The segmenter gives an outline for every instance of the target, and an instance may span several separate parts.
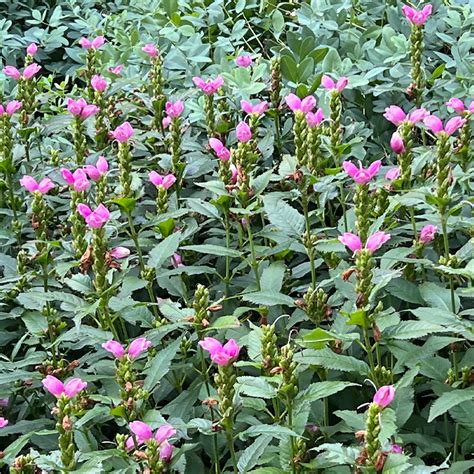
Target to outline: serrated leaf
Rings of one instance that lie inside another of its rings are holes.
[[[281,293],[269,291],[258,291],[260,292],[247,293],[242,296],[242,299],[257,305],[273,306],[278,305],[283,305],[294,306],[294,302],[293,298]]]
[[[286,427],[278,425],[270,425],[262,424],[260,425],[252,426],[239,434],[239,439],[245,440],[250,437],[253,437],[261,435],[269,435],[275,438],[281,439],[285,439],[291,436],[298,437],[300,436],[292,430]]]
[[[446,330],[442,326],[422,321],[402,321],[397,326],[388,328],[383,334],[383,337],[389,339],[401,339],[399,340],[416,339],[432,333],[443,332]]]
[[[277,393],[277,389],[264,379],[259,377],[242,376],[237,379],[238,384],[237,389],[239,392],[251,397],[264,398],[270,399],[275,397]]]
[[[428,422],[429,423],[439,416],[443,414],[452,408],[466,401],[470,400],[474,400],[474,386],[469,388],[460,390],[454,390],[447,392],[443,393],[432,405],[430,409],[429,415]]]
[[[286,267],[283,262],[279,261],[271,264],[263,270],[260,281],[262,291],[267,291],[280,292],[283,282]]]
[[[313,402],[323,398],[328,397],[345,389],[351,386],[357,386],[358,384],[348,382],[336,381],[325,381],[311,384],[308,388],[298,394],[295,400],[295,404],[306,402]]]
[[[241,453],[238,463],[238,472],[242,474],[247,472],[255,466],[269,444],[273,438],[270,436],[260,436],[248,447]]]
[[[232,249],[227,249],[226,247],[222,247],[217,245],[209,244],[203,244],[199,245],[189,245],[181,247],[184,250],[189,250],[194,251],[200,253],[213,255],[218,256],[240,257],[242,255],[239,251]]]
[[[182,337],[181,336],[156,354],[148,368],[145,372],[147,375],[143,386],[144,390],[151,391],[168,372],[170,368],[171,363],[180,347]]]
[[[354,372],[359,373],[362,375],[367,375],[370,370],[368,365],[363,361],[350,356],[335,353],[328,348],[318,350],[303,350],[302,352],[295,355],[295,360],[303,364],[308,364],[320,366],[328,369],[347,372]]]
[[[169,259],[177,250],[179,246],[181,236],[181,232],[176,232],[167,237],[161,242],[152,249],[149,255],[148,266],[159,269],[167,259]]]
[[[281,197],[271,194],[262,197],[264,205],[264,209],[271,224],[278,228],[287,235],[295,236],[299,236],[303,233],[305,224],[304,223],[304,217],[294,208],[284,201],[283,201]]]

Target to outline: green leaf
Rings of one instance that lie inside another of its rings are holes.
[[[409,462],[409,456],[402,454],[389,454],[385,462],[384,467],[382,473],[385,474],[399,474],[405,472],[409,469],[412,469],[413,467]]]
[[[403,340],[410,339],[416,339],[432,333],[443,332],[446,330],[441,326],[422,321],[402,321],[396,326],[388,328],[384,331],[383,335],[384,339],[399,339]]]
[[[123,198],[118,198],[111,200],[117,205],[128,214],[132,213],[136,205],[136,199],[132,198],[122,197]]]
[[[262,424],[258,425],[252,426],[239,434],[239,438],[242,440],[261,435],[269,435],[274,438],[281,439],[285,439],[292,436],[299,437],[297,433],[290,429],[286,427],[277,424],[273,425]]]
[[[181,249],[194,251],[200,253],[213,255],[218,256],[240,257],[242,254],[238,251],[233,249],[229,249],[217,245],[207,244],[202,244],[200,245],[189,245],[181,247]]]
[[[171,363],[180,347],[182,337],[179,337],[170,344],[156,354],[148,368],[145,370],[146,376],[143,388],[148,391],[152,391],[156,384],[167,374],[170,369]]]
[[[345,389],[351,386],[357,386],[358,384],[348,382],[332,381],[325,381],[311,384],[308,388],[298,394],[295,400],[295,405],[305,402],[310,402],[310,403],[323,398],[328,397]]]
[[[258,291],[260,292],[247,293],[242,296],[242,299],[257,305],[273,306],[278,305],[283,305],[294,306],[294,299],[284,294],[276,292],[268,291]]]
[[[282,261],[278,261],[271,264],[263,270],[260,281],[262,291],[280,292],[283,282],[285,272],[286,268]]]
[[[474,399],[474,387],[468,387],[470,388],[459,390],[454,390],[447,392],[443,393],[431,406],[429,415],[428,422],[430,422],[450,409],[466,401]]]
[[[264,209],[271,224],[278,228],[287,235],[295,236],[299,236],[303,233],[305,224],[304,221],[304,217],[294,208],[285,202],[279,195],[275,196],[275,194],[269,194],[262,197],[264,205]]]
[[[176,232],[165,238],[165,239],[152,249],[149,255],[148,266],[158,269],[162,266],[165,261],[171,257],[178,249],[181,237],[181,232]]]
[[[452,311],[451,295],[451,291],[432,282],[425,282],[418,287],[421,295],[426,304],[434,308],[441,309],[448,311]],[[459,308],[459,298],[455,293],[455,300],[456,312]]]
[[[264,435],[258,438],[248,447],[242,452],[239,458],[238,465],[237,465],[239,474],[247,473],[251,469],[256,465],[270,443],[273,437]]]
[[[231,316],[223,316],[216,319],[207,329],[208,330],[219,330],[223,329],[236,328],[240,327],[240,322],[238,318],[234,316],[230,315]]]
[[[338,354],[327,348],[319,350],[307,349],[295,355],[295,360],[302,364],[308,364],[320,366],[328,369],[346,372],[354,372],[363,375],[367,375],[370,370],[368,365],[363,361],[347,355]]]
[[[280,10],[276,9],[273,14],[272,17],[272,21],[273,27],[276,33],[280,33],[282,32],[284,28],[285,22],[283,15]]]
[[[276,388],[271,385],[263,378],[260,377],[242,376],[237,379],[238,384],[237,388],[238,392],[242,393],[245,395],[253,397],[270,399],[275,397],[277,394]]]

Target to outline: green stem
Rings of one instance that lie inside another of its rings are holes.
[[[227,255],[225,259],[225,287],[226,285],[225,296],[228,297],[229,295],[230,271],[230,256]],[[226,249],[230,249],[230,231],[229,218],[227,208],[224,212],[224,219],[226,239]]]
[[[315,289],[316,287],[316,271],[314,257],[314,248],[312,244],[311,235],[311,225],[309,217],[308,206],[308,200],[306,195],[302,195],[302,205],[303,209],[306,228],[306,236],[308,246],[307,251],[310,263],[311,274],[312,288]]]
[[[293,404],[291,398],[288,397],[287,402],[287,406],[288,426],[291,431],[293,428]],[[291,436],[290,439],[292,456],[291,463],[292,474],[296,474],[296,467],[295,463],[296,451],[295,440],[293,436]]]
[[[246,224],[249,241],[249,244],[251,252],[252,262],[252,267],[255,275],[256,283],[257,290],[260,291],[261,290],[260,279],[258,268],[258,264],[256,258],[256,254],[253,240],[253,236],[250,223],[250,218]]]
[[[448,219],[445,213],[441,217],[441,221],[443,237],[445,256],[447,263],[449,259],[449,245],[447,229],[447,223]],[[452,312],[455,313],[456,311],[454,284],[454,283],[451,277],[448,277],[450,285],[451,299]]]
[[[231,427],[226,433],[228,444],[229,449],[234,470],[235,473],[238,473],[238,469],[236,456],[234,444],[234,439]]]

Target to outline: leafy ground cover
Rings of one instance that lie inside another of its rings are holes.
[[[326,1],[88,1],[0,2],[3,69],[0,115],[0,341],[0,463],[4,472],[237,473],[465,473],[474,468],[473,316],[474,312],[472,100],[474,12],[466,2]]]

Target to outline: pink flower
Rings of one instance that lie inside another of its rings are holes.
[[[105,39],[103,36],[99,36],[95,38],[92,41],[87,38],[84,37],[79,40],[80,45],[85,49],[94,49],[98,50],[105,43]]]
[[[171,122],[171,117],[167,116],[162,119],[162,124],[164,129],[167,129]]]
[[[82,192],[90,187],[90,183],[87,179],[87,176],[84,170],[80,169],[77,170],[73,173],[65,168],[61,168],[61,173],[64,180],[78,192]]]
[[[394,132],[392,135],[390,142],[390,145],[392,149],[396,154],[400,154],[404,152],[405,150],[405,146],[403,140],[401,136],[398,132]]]
[[[231,175],[231,180],[232,184],[236,184],[238,179],[238,170],[236,166],[232,164],[230,165]]]
[[[23,74],[23,78],[27,80],[30,79],[36,75],[42,68],[38,64],[34,63],[32,63],[25,68]]]
[[[313,96],[308,96],[303,99],[301,99],[291,92],[289,95],[284,98],[288,106],[293,112],[300,111],[306,114],[314,108],[316,104],[316,98]]]
[[[396,454],[403,454],[403,450],[402,447],[397,444],[392,444],[391,447],[390,452]]]
[[[236,129],[236,133],[237,139],[241,142],[246,143],[252,138],[252,134],[249,126],[246,122],[242,121],[237,125]]]
[[[128,355],[131,360],[135,359],[139,356],[145,351],[153,344],[145,338],[141,337],[143,338],[138,338],[131,342],[131,343],[128,349]]]
[[[231,361],[235,360],[238,356],[240,351],[239,347],[234,339],[230,339],[224,346],[217,340],[213,338],[209,337],[205,337],[202,341],[199,341],[199,345],[205,350],[209,352],[211,357],[211,360],[219,365],[224,366],[228,365]]]
[[[167,115],[172,118],[176,118],[180,116],[182,113],[184,109],[184,103],[180,100],[179,100],[174,103],[170,102],[171,101],[166,102],[165,108],[166,110]]]
[[[338,238],[338,239],[342,244],[346,246],[354,253],[361,250],[362,248],[362,243],[360,239],[357,235],[354,234],[349,232],[345,232],[343,235]]]
[[[321,79],[321,83],[324,88],[328,90],[335,90],[340,93],[345,89],[348,84],[349,80],[346,76],[342,76],[335,84],[334,80],[331,77],[327,75],[323,75]]]
[[[397,180],[400,175],[400,168],[398,167],[393,167],[395,168],[390,168],[385,175],[385,179],[390,180]]]
[[[220,76],[213,80],[209,79],[205,82],[201,77],[197,77],[197,76],[192,79],[195,85],[200,89],[207,95],[211,95],[215,93],[221,87],[222,87],[224,83],[224,79]]]
[[[176,429],[172,426],[169,424],[165,424],[161,426],[160,426],[155,433],[155,441],[159,444],[165,442],[170,438],[176,434]]]
[[[55,187],[54,183],[48,178],[44,178],[38,183],[32,176],[26,175],[20,180],[20,184],[26,189],[30,192],[38,191],[42,194],[46,194],[49,190]]]
[[[466,119],[458,116],[454,117],[447,121],[444,127],[442,122],[440,118],[434,115],[428,115],[424,120],[424,124],[436,135],[443,132],[450,136],[458,129],[466,123]]]
[[[183,267],[184,265],[182,262],[182,258],[180,254],[176,253],[171,257],[171,263],[174,268]]]
[[[151,43],[147,43],[142,49],[149,57],[153,58],[157,56],[158,55],[158,51],[156,47]]]
[[[108,163],[104,156],[100,156],[97,161],[95,166],[91,165],[87,165],[83,168],[88,175],[88,177],[94,181],[99,181],[103,175],[107,174],[108,168]]]
[[[119,359],[123,357],[125,353],[125,350],[122,345],[118,342],[114,340],[110,340],[102,344],[102,348],[111,353],[115,358]]]
[[[108,70],[111,74],[118,75],[116,76],[120,75],[123,69],[123,65],[116,65],[118,66],[110,67],[109,66]]]
[[[373,398],[373,403],[377,404],[381,409],[386,408],[393,400],[395,396],[395,389],[393,385],[386,385],[378,389]]]
[[[115,130],[111,132],[113,137],[119,142],[122,143],[127,142],[132,136],[134,132],[134,130],[131,125],[128,121],[127,121],[122,124],[123,125],[118,126]]]
[[[242,54],[244,55],[239,55],[235,60],[236,65],[240,67],[247,68],[251,65],[253,61],[251,56],[250,55]]]
[[[253,105],[249,102],[245,100],[241,100],[240,104],[243,111],[250,115],[250,114],[254,114],[258,116],[263,115],[266,111],[268,108],[268,104],[266,101],[262,101],[254,105]]]
[[[155,171],[151,171],[148,176],[149,176],[150,181],[157,187],[161,186],[165,188],[165,189],[169,189],[176,181],[176,178],[173,174],[161,175]]]
[[[73,115],[79,117],[84,120],[97,113],[100,109],[96,106],[91,104],[87,104],[86,99],[81,98],[76,101],[71,98],[68,98],[67,103],[67,108],[69,112]]]
[[[377,250],[386,242],[391,239],[391,235],[386,233],[382,231],[378,231],[371,235],[367,240],[365,247],[368,250],[373,253]]]
[[[81,216],[85,219],[86,223],[92,228],[97,229],[102,227],[110,218],[110,213],[106,207],[102,204],[98,205],[95,211],[85,204],[79,203],[77,206],[77,210]]]
[[[11,116],[18,110],[22,107],[22,102],[20,101],[15,100],[8,102],[5,108],[0,103],[0,115],[6,114],[10,116]]]
[[[32,43],[27,47],[26,51],[28,55],[33,56],[37,53],[38,49],[38,47],[35,43]]]
[[[107,87],[107,82],[103,76],[98,75],[94,75],[91,80],[91,84],[92,88],[96,91],[101,92],[105,91]]]
[[[168,442],[169,441],[165,441],[161,444],[159,452],[159,456],[162,461],[166,463],[170,462],[171,459],[173,454],[173,449],[174,449],[173,445]]]
[[[129,423],[129,427],[132,433],[136,436],[139,443],[150,440],[152,437],[152,431],[151,427],[147,424],[141,421],[134,421]]]
[[[21,78],[21,74],[19,70],[16,68],[12,66],[7,66],[3,69],[3,73],[8,76],[14,78],[12,79],[18,80]]]
[[[125,258],[129,256],[131,252],[128,248],[119,246],[114,248],[109,252],[110,256],[111,256],[116,259],[121,259]]]
[[[446,101],[446,106],[453,109],[456,113],[460,114],[464,112],[465,110],[465,106],[463,102],[458,98],[451,98],[447,103]]]
[[[437,227],[433,225],[425,225],[422,229],[419,236],[419,241],[424,244],[426,244],[434,240],[435,236],[437,232]]]
[[[352,163],[348,161],[343,162],[343,167],[347,174],[353,178],[356,183],[360,185],[364,185],[370,182],[373,177],[377,174],[381,166],[381,162],[382,161],[378,160],[374,162],[366,169],[363,168],[361,163],[359,160],[359,169]]]
[[[323,108],[318,108],[318,109],[315,113],[311,112],[306,113],[306,121],[309,127],[313,128],[319,125],[324,119],[324,113],[322,109]]]
[[[72,398],[87,387],[87,383],[83,381],[79,378],[74,378],[70,380],[65,384],[55,377],[50,375],[48,375],[42,382],[44,388],[57,398],[64,396],[68,398]]]
[[[229,149],[225,147],[223,143],[218,139],[214,138],[210,138],[209,140],[209,144],[212,149],[213,149],[217,156],[221,161],[228,161],[230,158],[231,154]]]
[[[422,120],[430,114],[426,109],[422,108],[416,109],[407,115],[400,107],[395,105],[391,105],[385,109],[384,117],[395,125],[398,126],[404,122],[408,122],[412,124],[415,124]]]
[[[428,4],[420,11],[417,10],[407,5],[403,5],[402,11],[405,16],[412,24],[417,25],[422,25],[426,22],[428,17],[432,14],[432,5]]]
[[[0,417],[0,428],[3,428],[8,425],[9,421],[3,417]]]

